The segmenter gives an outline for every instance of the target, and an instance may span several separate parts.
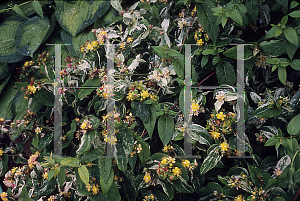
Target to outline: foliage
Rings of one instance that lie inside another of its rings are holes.
[[[300,108],[299,76],[300,66],[299,48],[300,26],[300,7],[298,1],[280,0],[273,1],[263,0],[222,0],[218,1],[198,0],[83,1],[53,1],[2,2],[0,6],[0,94],[0,139],[10,138],[0,143],[0,176],[4,177],[5,192],[0,194],[2,200],[105,200],[109,201],[124,200],[269,200],[293,200],[299,188],[300,176],[299,134]],[[62,67],[57,67],[58,54],[55,44],[61,44]],[[236,80],[238,75],[245,81],[244,95],[239,92],[240,83]],[[60,102],[54,94],[61,95],[61,120],[55,115]],[[244,69],[238,73],[237,68],[244,56]],[[243,57],[238,46],[233,44],[245,44]],[[244,113],[239,104],[239,99],[244,102]],[[56,145],[61,146],[62,154],[58,154]],[[62,79],[52,82],[60,74]],[[186,90],[190,82],[192,91]],[[239,148],[242,141],[243,153]],[[240,134],[241,127],[246,130]]]

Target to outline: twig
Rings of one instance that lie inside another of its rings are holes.
[[[206,80],[210,77],[215,73],[217,72],[215,71],[212,73],[200,82],[197,86],[198,87]]]
[[[186,39],[190,29],[192,25],[197,12],[198,11],[195,11],[193,17],[193,18],[190,24],[186,34],[183,41],[182,45],[179,51],[180,53],[183,47],[183,45]]]

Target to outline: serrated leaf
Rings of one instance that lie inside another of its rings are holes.
[[[89,184],[89,172],[87,168],[85,167],[87,166],[81,166],[78,168],[78,172],[81,179],[84,183],[87,187]]]
[[[56,17],[58,21],[62,28],[68,32],[74,37],[81,31],[96,21],[96,19],[104,15],[109,8],[110,6],[110,2],[108,1],[78,1],[76,2],[60,2],[57,6],[55,12]]]
[[[48,19],[44,19],[38,16],[29,19],[23,23],[18,26],[15,38],[15,45],[19,53],[25,56],[29,56],[33,57],[34,52],[36,51],[41,44],[45,37],[50,27],[50,23]]]

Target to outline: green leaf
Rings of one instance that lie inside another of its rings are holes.
[[[76,154],[80,155],[86,152],[91,149],[92,144],[91,144],[95,137],[95,131],[87,131],[87,132],[83,134],[82,138],[81,138],[79,147],[76,152]]]
[[[294,117],[292,119],[289,123],[287,127],[287,132],[291,135],[299,135],[300,133],[300,123],[299,125],[300,119],[300,114],[299,114]]]
[[[222,16],[221,21],[223,29],[224,28],[227,22],[228,18],[226,16]]]
[[[298,11],[294,11],[290,13],[289,12],[289,16],[293,17],[294,18],[299,18],[300,16],[300,10],[296,10]]]
[[[275,197],[270,201],[286,201],[284,198],[280,197]]]
[[[78,168],[78,172],[81,179],[84,183],[87,187],[89,184],[89,172],[87,168],[85,167],[87,166],[81,166]]]
[[[150,150],[149,145],[140,138],[138,141],[137,146],[141,145],[142,151],[141,149],[140,153],[138,153],[140,159],[144,167],[146,161],[147,161],[150,156]]]
[[[207,63],[209,59],[209,56],[206,55],[202,57],[201,62],[201,67],[204,67]]]
[[[211,150],[206,157],[201,166],[200,170],[200,174],[204,174],[208,172],[210,170],[214,168],[221,159],[222,157],[220,153],[219,152],[219,146],[215,144],[212,144],[209,149],[211,149]]]
[[[82,155],[81,162],[91,162],[99,158],[99,156],[103,156],[105,152],[102,148],[98,147],[97,149],[93,149],[93,150],[86,153],[87,154]]]
[[[80,166],[79,161],[77,158],[66,158],[64,159],[60,162],[61,167],[62,166],[73,167],[78,167]]]
[[[70,130],[66,133],[66,137],[68,142],[72,142],[71,141],[73,138],[74,133],[76,130],[76,120],[74,119],[71,124],[71,126]]]
[[[216,68],[216,74],[218,79],[218,83],[219,85],[226,84],[233,86],[234,86],[236,82],[236,78],[234,69],[232,65],[228,62],[219,62]]]
[[[215,23],[218,17],[213,15],[213,11],[210,9],[216,7],[216,3],[213,1],[208,0],[204,0],[203,3],[196,4],[198,19],[198,20],[202,25],[205,31],[213,42],[214,43],[216,43],[217,37],[219,32],[219,28],[218,24],[216,27]]]
[[[187,182],[183,182],[182,180],[178,179],[174,181],[173,184],[173,185],[176,190],[177,191],[181,193],[193,193],[194,191],[193,187],[188,184]]]
[[[296,70],[300,71],[300,59],[294,59],[290,64],[291,67]]]
[[[261,170],[257,167],[252,166],[248,164],[248,168],[250,175],[251,179],[255,185],[256,187],[261,188],[259,187],[264,187],[267,182],[268,184],[268,182],[271,177],[269,174]]]
[[[38,16],[29,19],[25,22],[19,25],[17,29],[17,32],[15,38],[15,44],[17,49],[19,53],[25,56],[28,56],[33,57],[34,52],[37,50],[43,41],[44,40],[49,28],[50,28],[50,23],[48,19],[44,19]]]
[[[62,28],[68,32],[74,37],[81,31],[95,22],[97,18],[98,18],[104,15],[109,8],[111,4],[107,1],[88,1],[66,2],[60,2],[59,4],[55,0],[56,5],[55,14],[58,21]]]
[[[106,195],[110,188],[113,182],[114,173],[115,172],[111,169],[108,180],[104,180],[101,174],[100,177],[100,184],[103,195]]]
[[[243,25],[242,17],[239,11],[235,9],[233,9],[233,10],[229,12],[229,15],[232,20],[236,22],[240,25]]]
[[[0,80],[3,81],[1,80],[5,78],[12,73],[13,69],[14,68],[9,67],[7,63],[0,63]],[[0,92],[1,94],[1,89]]]
[[[135,184],[135,176],[133,172],[128,170],[127,171],[120,173],[120,177],[122,177],[122,181],[119,182],[120,187],[121,185],[122,193],[123,191],[125,195],[127,199],[128,200],[136,200],[136,199],[138,195],[138,190],[136,185]]]
[[[279,28],[280,27],[274,27],[276,26],[273,27],[269,30],[265,36],[265,39],[271,38],[275,36],[275,34]]]
[[[184,78],[184,67],[182,62],[181,64],[181,61],[179,59],[173,58],[172,61],[173,66],[176,73],[179,78]]]
[[[286,82],[287,75],[286,68],[284,67],[279,66],[278,69],[278,77],[282,84],[285,84]]]
[[[127,169],[128,157],[128,156],[132,151],[134,144],[134,140],[131,134],[132,132],[133,131],[126,129],[128,130],[120,130],[120,131],[117,136],[117,147],[116,145],[117,150],[114,154],[116,159],[118,168],[122,171],[124,171]]]
[[[298,37],[296,32],[295,29],[294,29],[290,27],[289,27],[284,30],[284,34],[287,40],[291,43],[297,46],[298,44]]]
[[[96,115],[99,116],[100,112],[105,110],[107,105],[107,101],[108,103],[107,99],[101,98],[100,100],[95,103],[94,108]]]
[[[44,18],[43,13],[42,7],[39,1],[32,1],[31,4],[35,11],[40,17]]]
[[[290,9],[292,9],[299,5],[299,2],[295,1],[292,1],[290,7]]]
[[[13,11],[14,11],[19,15],[25,18],[27,18],[27,17],[23,12],[19,6],[20,5],[14,4],[13,9],[12,7]]]
[[[275,56],[280,56],[285,54],[287,49],[283,48],[285,43],[283,41],[279,40],[272,40],[270,41],[265,41],[260,44],[261,46],[261,51],[265,54]]]
[[[20,61],[25,57],[19,53],[15,45],[15,36],[17,32],[17,29],[19,25],[23,20],[15,18],[10,18],[0,24],[0,36],[1,34],[0,41],[0,62],[10,63],[14,63]]]
[[[209,55],[211,54],[214,55],[215,51],[214,49],[205,49],[202,53],[202,55],[206,55],[204,56]]]
[[[52,169],[48,172],[48,181],[50,181],[53,177],[54,175],[54,171],[56,170]]]
[[[290,60],[292,60],[294,55],[296,52],[298,48],[297,46],[293,44],[288,41],[285,41],[285,43],[286,51]]]
[[[282,29],[281,28],[277,29],[277,31],[275,33],[275,37],[277,37],[281,35],[282,33]]]
[[[280,142],[280,138],[279,140],[278,136],[273,136],[267,140],[264,146],[272,146],[276,145],[277,142]]]
[[[94,79],[89,79],[81,86],[86,87],[99,87],[101,83],[101,82],[100,78],[92,78]],[[91,89],[81,89],[81,91],[79,93],[78,97],[79,99],[83,98],[83,97],[91,94],[93,90],[94,91],[95,89],[93,88]]]
[[[100,174],[105,182],[106,181],[109,179],[110,173],[112,168],[111,167],[112,163],[112,159],[108,157],[103,157],[103,156],[99,158],[98,166]]]
[[[206,186],[200,189],[199,194],[203,195],[210,194],[210,195],[214,193],[214,191],[217,191],[219,193],[223,193],[223,190],[221,185],[215,182],[209,182]]]
[[[281,20],[280,24],[282,25],[286,25],[288,20],[288,15],[284,16]]]
[[[32,145],[36,148],[38,147],[39,139],[38,135],[35,134],[33,137],[32,141]]]
[[[273,58],[265,60],[266,64],[267,63],[275,65],[273,64],[279,64],[280,60],[277,58]]]
[[[150,117],[150,105],[148,105],[138,101],[133,101],[131,104],[132,109],[133,109],[136,116],[144,122],[148,122]]]
[[[189,134],[187,136],[187,140],[188,142],[191,138],[192,142],[193,142],[197,141],[198,143],[203,144],[210,146],[212,142],[212,139],[210,135],[206,129],[200,125],[194,124],[193,124],[188,127]]]
[[[173,134],[174,128],[174,119],[169,115],[161,115],[158,120],[158,130],[159,136],[163,144],[164,145],[168,144],[168,143],[171,139]]]
[[[7,154],[3,154],[2,159],[1,161],[0,159],[0,177],[1,177],[6,173],[8,166],[8,158]]]
[[[253,116],[257,116],[263,118],[271,118],[279,115],[283,112],[275,107],[273,108],[269,108],[268,105],[263,105],[263,106],[256,109],[252,114]]]
[[[152,136],[156,123],[156,109],[154,105],[151,105],[150,110],[150,117],[148,121],[147,122],[143,122],[144,125],[150,137],[151,140]]]
[[[55,179],[56,177],[59,173],[60,171],[60,167],[55,167],[54,171],[54,175]]]
[[[237,59],[237,46],[235,46],[231,48],[222,53],[224,55],[229,58],[236,59]],[[246,45],[245,47],[244,45],[244,58],[247,59],[248,59],[253,56],[253,50],[250,46]]]
[[[64,167],[62,167],[61,166],[60,171],[58,175],[58,179],[57,177],[58,182],[60,185],[62,187],[65,181],[66,177],[66,173]]]
[[[250,19],[256,24],[257,18],[258,18],[259,2],[258,4],[257,0],[247,0],[245,3],[245,5],[247,9],[247,14]]]
[[[39,102],[44,105],[49,107],[53,107],[54,105],[55,97],[53,93],[54,92],[50,92],[45,89],[40,89],[42,90],[38,90],[34,95]]]

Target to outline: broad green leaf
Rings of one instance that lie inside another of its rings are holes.
[[[177,191],[181,193],[193,193],[194,191],[193,187],[191,186],[186,182],[184,182],[179,179],[175,180],[174,182],[172,182],[174,187],[176,190]]]
[[[8,76],[4,79],[0,81],[0,95],[3,89],[4,89],[8,82],[11,76],[10,74],[9,76]]]
[[[282,84],[285,84],[286,82],[287,75],[286,68],[284,67],[279,66],[278,69],[278,77]]]
[[[0,159],[0,176],[2,176],[6,173],[8,166],[8,158],[7,154],[3,154],[2,159],[1,161]]]
[[[102,157],[99,158],[98,166],[100,173],[100,174],[105,181],[107,181],[109,178],[111,170],[112,160],[111,158],[102,156]]]
[[[60,163],[61,166],[74,167],[79,167],[79,160],[76,158],[67,158],[63,159]]]
[[[15,38],[15,45],[19,53],[25,56],[29,56],[33,57],[34,52],[38,49],[45,37],[50,27],[50,23],[48,19],[44,19],[38,16],[29,19],[23,23],[18,26]]]
[[[201,62],[201,67],[204,67],[207,63],[209,59],[209,56],[206,55],[202,57]]]
[[[129,170],[126,171],[119,174],[122,179],[123,180],[119,182],[119,184],[127,199],[128,200],[136,200],[136,199],[138,195],[138,189],[136,185],[135,184],[135,175],[133,171]]]
[[[104,180],[101,174],[100,177],[100,184],[103,195],[106,195],[110,188],[113,182],[114,173],[115,172],[111,169],[108,180]]]
[[[233,86],[234,86],[236,82],[236,78],[234,69],[232,65],[228,62],[219,62],[216,68],[216,74],[218,79],[218,83],[219,85],[226,84]]]
[[[210,147],[211,150],[206,157],[203,162],[200,169],[200,174],[204,174],[208,172],[210,170],[214,168],[221,159],[222,158],[221,154],[220,154],[218,149],[219,149],[218,145],[214,144]]]
[[[38,135],[35,134],[33,137],[31,145],[32,144],[36,149],[38,147],[39,139]]]
[[[288,56],[290,60],[292,60],[294,55],[296,52],[298,48],[297,46],[293,44],[288,41],[285,41],[285,45]]]
[[[210,135],[206,129],[200,125],[194,124],[193,124],[188,127],[188,133],[189,131],[187,138],[188,142],[189,140],[193,140],[191,141],[194,142],[196,141],[200,143],[200,144],[204,144],[210,146],[212,142],[212,139]]]
[[[81,162],[91,162],[99,158],[99,156],[103,156],[105,152],[104,149],[103,149],[99,147],[97,149],[93,149],[93,150],[86,153],[87,154],[82,155]]]
[[[222,53],[224,55],[229,58],[236,59],[237,59],[237,46],[235,46],[231,48]],[[247,59],[248,59],[253,56],[253,50],[249,45],[245,45],[247,46],[244,46],[244,58]]]
[[[156,123],[156,109],[154,105],[151,105],[150,110],[150,117],[148,121],[147,122],[143,122],[144,125],[150,137],[151,140],[152,136]]]
[[[253,116],[257,116],[263,118],[271,118],[279,115],[283,112],[275,107],[273,108],[269,108],[268,105],[262,105],[262,106],[256,109],[252,114]]]
[[[219,31],[219,25],[216,26],[215,23],[217,19],[217,16],[214,16],[212,11],[211,8],[216,7],[216,3],[213,1],[208,0],[204,0],[203,3],[200,3],[196,4],[197,10],[198,20],[202,25],[205,31],[213,42],[214,43],[216,43],[217,38]]]
[[[54,175],[54,171],[56,170],[52,169],[48,172],[48,181],[50,181],[53,177]]]
[[[297,46],[298,44],[298,37],[296,32],[295,29],[291,28],[292,27],[288,27],[284,30],[284,34],[287,40],[291,43]]]
[[[15,36],[17,32],[16,32],[19,25],[23,20],[24,19],[10,18],[0,24],[0,36],[1,34],[0,41],[0,62],[11,63],[13,63],[18,62],[22,60],[24,56],[19,53],[15,45]]]
[[[245,3],[245,5],[247,9],[247,14],[250,19],[256,24],[257,18],[258,18],[259,4],[257,0],[247,0]]]
[[[54,177],[56,178],[60,171],[60,167],[55,167],[54,172]]]
[[[290,64],[291,67],[296,70],[300,71],[300,59],[294,59]]]
[[[209,55],[211,55],[209,54],[215,55],[215,50],[213,49],[208,49],[210,48],[206,49],[202,52],[202,55],[206,55],[204,56]]]
[[[91,144],[95,137],[95,132],[93,131],[86,131],[88,132],[84,133],[81,139],[81,141],[79,147],[76,152],[76,154],[80,155],[84,153],[85,152],[86,152],[91,149],[92,144]]]
[[[182,62],[178,59],[177,58],[173,58],[172,61],[173,66],[176,73],[179,78],[183,79],[184,77],[184,66]]]
[[[66,177],[66,173],[64,167],[62,167],[61,166],[60,171],[58,175],[58,179],[57,177],[58,182],[60,185],[62,187],[65,181]]]
[[[300,10],[296,10],[298,11],[294,11],[290,13],[289,12],[289,16],[293,17],[294,18],[299,18],[300,16]]]
[[[80,51],[80,47],[84,45],[85,44],[87,40],[92,41],[96,40],[96,38],[95,34],[90,31],[87,31],[85,30],[78,34],[74,37],[70,34],[64,30],[62,29],[60,33],[62,39],[64,43],[67,43],[71,45],[66,45],[66,47],[72,55],[80,57],[82,54]]]
[[[206,186],[200,189],[199,194],[203,195],[204,193],[204,195],[207,194],[213,194],[215,190],[216,191],[219,193],[222,193],[223,191],[222,186],[220,184],[213,182],[209,182]]]
[[[0,80],[4,79],[6,77],[11,74],[14,69],[11,67],[9,67],[7,63],[0,63]],[[1,94],[1,89],[0,92]]]
[[[279,64],[280,60],[277,58],[273,58],[265,60],[266,63],[273,64]]]
[[[94,79],[89,79],[81,86],[86,87],[99,87],[101,82],[100,78],[92,78]],[[79,99],[83,98],[83,97],[91,94],[93,90],[94,92],[95,88],[91,88],[93,89],[81,89],[81,91],[79,93],[78,97]]]
[[[95,103],[94,108],[96,114],[98,117],[100,112],[105,110],[107,105],[107,101],[108,103],[107,99],[101,98],[100,100]]]
[[[282,25],[286,25],[288,20],[288,15],[284,16],[281,20],[280,24]]]
[[[260,187],[264,187],[267,182],[268,184],[268,182],[271,177],[269,174],[261,170],[257,167],[252,166],[248,164],[248,168],[250,175],[251,179],[255,185],[255,186],[259,188]]]
[[[275,27],[273,27],[269,30],[265,36],[265,39],[271,38],[275,36],[275,34],[279,28],[274,26]]]
[[[242,17],[239,11],[235,9],[233,9],[233,10],[229,12],[229,15],[232,20],[236,22],[240,25],[243,25]]]
[[[158,122],[158,130],[159,136],[163,144],[164,145],[168,144],[168,143],[171,139],[173,134],[174,128],[174,119],[169,115],[163,115],[159,117]]]
[[[120,130],[120,131],[117,136],[117,147],[116,145],[117,150],[114,154],[116,159],[118,168],[122,171],[124,171],[127,169],[128,157],[128,156],[132,151],[134,144],[134,140],[131,134],[132,131],[127,129],[128,130]]]
[[[43,13],[42,7],[39,1],[32,1],[31,4],[35,11],[40,17],[44,18]]]
[[[89,172],[87,168],[85,167],[87,166],[81,166],[78,168],[78,172],[81,179],[84,183],[87,187],[89,184]]]
[[[292,9],[299,5],[299,2],[295,1],[292,1],[290,7],[290,9]]]
[[[98,18],[105,14],[108,9],[109,9],[110,5],[109,1],[87,1],[65,2],[56,3],[59,1],[54,1],[57,5],[55,10],[55,14],[58,21],[62,28],[68,32],[74,37],[81,31],[85,29],[87,27],[95,22],[97,18]]]
[[[300,133],[299,134],[300,130],[300,123],[299,125],[300,119],[300,114],[299,114],[294,117],[292,119],[289,123],[287,127],[287,130],[290,135],[299,135]]]
[[[25,18],[27,18],[25,14],[24,14],[22,10],[19,6],[18,4],[14,4],[13,9],[12,7],[13,11],[14,11],[19,15]]]
[[[261,51],[266,54],[269,55],[276,56],[280,56],[286,53],[286,49],[281,47],[284,47],[284,42],[280,40],[272,40],[270,41],[265,41],[260,44],[261,46]]]
[[[277,142],[281,140],[277,137],[279,136],[273,136],[267,140],[265,144],[265,146],[272,146],[276,145]]]
[[[280,28],[276,30],[278,31],[275,32],[275,37],[277,37],[281,35],[283,30]]]
[[[150,105],[148,105],[138,101],[133,101],[131,104],[132,109],[133,109],[136,116],[144,122],[148,122],[150,118]]]
[[[54,92],[50,92],[45,89],[40,89],[42,90],[37,91],[34,95],[39,102],[44,105],[50,107],[54,106],[55,97],[53,93]]]

